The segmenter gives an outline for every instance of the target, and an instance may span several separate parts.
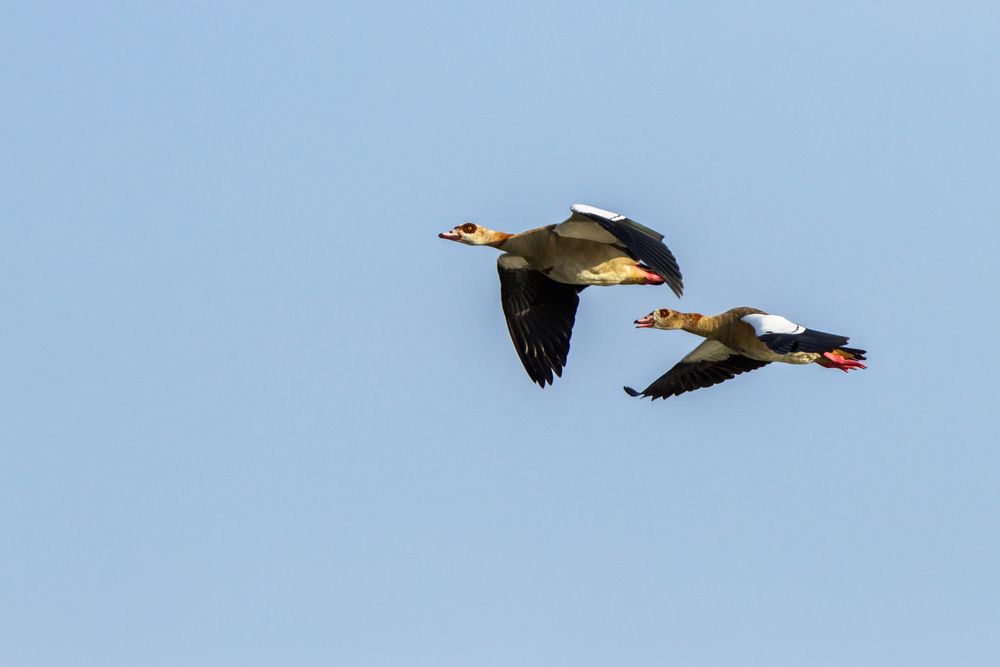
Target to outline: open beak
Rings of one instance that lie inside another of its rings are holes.
[[[651,313],[641,318],[633,321],[637,328],[650,328],[654,327],[654,319]]]
[[[449,240],[457,241],[461,237],[458,233],[453,230],[445,232],[438,234],[439,238]]]

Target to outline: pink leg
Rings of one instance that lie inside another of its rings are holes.
[[[847,373],[850,369],[864,369],[867,367],[860,362],[852,359],[848,359],[834,352],[824,352],[823,356],[827,360],[816,360],[820,365],[827,368],[837,368]]]

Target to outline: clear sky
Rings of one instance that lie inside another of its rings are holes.
[[[1000,10],[990,3],[582,3],[578,2],[390,3],[17,3],[4,9],[0,104],[0,342],[0,663],[7,665],[1000,665],[1000,442],[996,386],[1000,234]],[[688,287],[680,302],[664,287],[592,288],[583,293],[567,371],[544,392],[526,377],[510,343],[499,305],[494,251],[440,241],[435,234],[469,219],[508,232],[561,221],[575,201],[622,212],[667,235]],[[713,388],[655,403],[627,398],[621,385],[645,386],[698,343],[690,333],[634,330],[632,320],[658,306],[713,314],[741,304],[776,312],[869,349],[869,369],[848,375],[815,367],[771,366]]]

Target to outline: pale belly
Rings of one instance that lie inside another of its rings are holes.
[[[764,343],[758,340],[753,335],[743,335],[738,337],[726,336],[721,342],[747,357],[760,361],[786,363],[800,365],[814,362],[820,355],[810,352],[796,352],[781,354],[772,350]]]
[[[596,265],[576,263],[557,264],[545,273],[552,279],[567,284],[604,286],[620,284],[629,281],[628,267],[633,266],[635,261],[627,257],[611,260]]]
[[[553,280],[567,284],[604,286],[615,285],[635,280],[631,269],[637,262],[616,248],[595,243],[596,248],[589,252],[556,257],[546,266],[537,267]]]
[[[821,356],[811,352],[795,352],[784,354],[778,353],[772,350],[762,343],[755,344],[752,350],[745,355],[757,360],[762,361],[786,363],[799,365],[811,363]]]

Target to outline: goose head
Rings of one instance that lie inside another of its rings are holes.
[[[439,238],[450,240],[469,245],[493,245],[508,238],[511,235],[489,229],[471,222],[467,222],[453,228],[452,230],[438,234]]]
[[[637,328],[652,328],[668,330],[679,329],[683,328],[686,322],[685,314],[670,309],[662,308],[653,311],[647,315],[634,321]]]

